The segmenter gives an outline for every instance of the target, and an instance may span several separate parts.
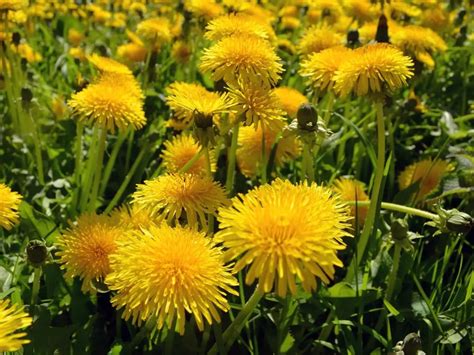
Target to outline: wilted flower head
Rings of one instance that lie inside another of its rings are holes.
[[[333,278],[335,271],[334,266],[343,266],[337,255],[337,251],[346,248],[341,238],[349,234],[344,229],[348,227],[346,211],[332,195],[329,189],[312,184],[308,186],[304,184],[294,185],[290,182],[277,179],[270,185],[265,185],[255,188],[245,195],[240,195],[232,199],[232,206],[220,209],[218,218],[221,230],[215,235],[215,241],[223,243],[226,250],[226,260],[237,260],[232,271],[237,272],[248,266],[245,282],[250,284],[259,279],[258,288],[264,292],[274,291],[283,298],[289,289],[292,294],[297,293],[296,280],[300,281],[305,291],[310,292],[316,289],[316,277],[327,283]]]
[[[24,339],[27,333],[21,332],[17,332],[21,329],[30,326],[32,322],[32,318],[17,305],[10,305],[9,299],[0,300],[0,352],[13,352],[21,349],[22,345],[31,342],[27,339]]]
[[[364,224],[368,210],[368,206],[358,206],[357,202],[362,201],[369,201],[369,198],[365,191],[365,187],[363,183],[355,179],[345,178],[340,178],[334,182],[333,190],[338,194],[339,194],[342,201],[356,201],[355,205],[350,206],[351,215],[357,220],[357,225],[361,226]]]
[[[183,133],[164,143],[164,149],[161,156],[163,165],[168,172],[173,173],[177,172],[187,164],[202,148],[200,144],[190,135]],[[207,165],[205,156],[202,156],[186,171],[191,174],[198,174],[202,175],[207,173]],[[211,171],[214,171],[216,166],[215,157],[211,154]]]
[[[352,51],[351,54],[346,56],[345,60],[340,66],[334,77],[335,84],[334,89],[342,96],[347,96],[351,91],[360,96],[378,94],[387,94],[406,85],[407,79],[413,76],[413,61],[408,57],[404,56],[402,52],[397,48],[391,45],[384,43],[377,43],[363,46]]]
[[[317,53],[314,53],[301,62],[301,68],[299,72],[302,77],[306,78],[312,87],[320,91],[332,89],[335,83],[334,78],[339,68],[347,59],[351,53],[351,49],[342,46],[338,46],[323,50]]]
[[[79,217],[76,224],[72,225],[57,241],[57,245],[60,250],[58,254],[60,257],[61,268],[66,270],[66,277],[70,278],[77,277],[83,280],[82,287],[82,291],[93,291],[102,284],[106,276],[110,271],[109,256],[116,250],[116,243],[119,238],[123,237],[124,230],[113,222],[113,219],[106,215],[84,214]]]
[[[10,230],[14,225],[18,223],[19,219],[19,214],[18,210],[22,197],[21,195],[16,192],[12,191],[9,187],[2,183],[0,183],[0,227]]]
[[[309,101],[306,97],[297,90],[293,88],[283,86],[274,89],[273,92],[278,98],[280,103],[280,107],[286,112],[288,116],[294,118],[300,106]]]
[[[224,79],[226,83],[235,85],[239,78],[246,82],[263,83],[267,85],[274,84],[280,79],[280,74],[283,70],[280,59],[276,54],[269,42],[261,38],[255,36],[237,35],[233,35],[222,39],[211,47],[204,50],[200,67],[203,72],[212,72],[212,78],[216,81]]]
[[[451,171],[453,167],[449,162],[442,160],[433,160],[429,158],[413,164],[405,168],[400,174],[398,180],[400,189],[402,190],[419,181],[419,189],[415,196],[415,201],[418,202],[422,200],[438,187],[443,177],[447,172]]]
[[[229,305],[225,297],[227,293],[237,294],[232,287],[237,285],[237,281],[230,273],[223,260],[221,249],[215,246],[212,240],[199,232],[179,227],[170,227],[165,224],[159,227],[153,227],[135,232],[133,243],[125,242],[119,244],[116,252],[111,257],[112,273],[107,276],[107,283],[110,289],[116,291],[111,303],[118,309],[124,309],[123,317],[139,325],[145,322],[149,324],[154,323],[157,329],[161,329],[166,324],[167,328],[176,327],[178,332],[183,335],[185,329],[186,313],[191,314],[202,332],[205,323],[220,322],[219,311],[229,311]]]
[[[125,129],[131,125],[133,128],[138,129],[145,125],[146,119],[144,115],[141,89],[135,79],[126,75],[115,75],[109,74],[103,76],[96,82],[89,85],[81,91],[72,95],[68,103],[80,121],[84,121],[112,131],[117,127],[121,130]]]
[[[235,108],[237,114],[241,116],[241,120],[247,125],[253,124],[256,126],[262,125],[269,126],[276,126],[280,127],[284,125],[283,111],[278,97],[271,88],[252,82],[246,82],[240,79],[236,86],[230,86],[229,91],[232,98],[236,103]]]
[[[144,208],[148,210],[161,221],[165,220],[169,225],[178,224],[187,225],[193,228],[202,227],[207,227],[207,223],[206,214],[215,214],[218,208],[227,204],[226,193],[222,187],[208,177],[195,175],[184,173],[177,173],[175,174],[166,174],[152,180],[148,180],[141,184],[137,184],[137,190],[132,196],[132,204],[136,204],[140,208]]]
[[[248,177],[255,177],[262,163],[262,151],[265,146],[265,159],[269,159],[274,143],[278,144],[276,149],[274,161],[275,167],[281,167],[286,162],[296,158],[300,153],[301,145],[295,136],[286,136],[277,141],[278,138],[282,131],[281,129],[267,127],[262,133],[262,126],[256,127],[243,127],[239,129],[237,156],[237,162],[240,169],[243,174]]]

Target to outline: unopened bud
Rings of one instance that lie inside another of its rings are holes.
[[[308,103],[303,103],[299,108],[297,112],[297,120],[299,129],[313,132],[317,131],[318,127],[318,116],[316,108],[312,104]]]
[[[386,16],[382,14],[379,18],[375,37],[375,41],[381,43],[389,43],[388,25]]]
[[[348,46],[352,47],[356,46],[360,43],[359,38],[359,32],[356,28],[355,30],[349,30],[347,34],[347,42]]]
[[[48,251],[47,248],[44,243],[40,240],[33,240],[28,243],[28,244],[26,248],[27,258],[30,264],[31,264],[35,267],[39,267],[44,264],[46,260],[48,255]]]
[[[465,234],[469,233],[472,228],[474,224],[474,220],[469,214],[462,212],[457,211],[457,212],[448,218],[446,222],[446,226],[448,230],[453,232]]]
[[[213,121],[212,116],[203,114],[197,111],[195,111],[194,116],[194,121],[196,125],[196,127],[202,129],[206,129],[212,127],[213,123]]]

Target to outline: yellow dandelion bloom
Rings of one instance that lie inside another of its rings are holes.
[[[291,30],[289,31],[295,30],[301,26],[301,22],[297,17],[289,16],[285,16],[281,18],[281,28],[284,30]]]
[[[403,0],[392,0],[387,6],[387,12],[392,15],[390,17],[398,19],[404,16],[408,16],[412,18],[418,18],[422,13],[421,9],[416,6],[410,4]]]
[[[413,25],[398,28],[391,36],[392,43],[401,49],[408,55],[427,65],[429,68],[433,68],[435,63],[431,55],[432,53],[446,51],[447,46],[443,39],[431,29]]]
[[[142,94],[138,84],[133,77],[121,75],[109,75],[104,76],[96,82],[89,85],[80,92],[73,94],[68,104],[77,116],[79,120],[105,128],[114,131],[116,126],[122,131],[131,125],[133,128],[138,129],[145,125],[146,121],[143,109]]]
[[[186,134],[182,134],[175,137],[171,140],[166,141],[164,144],[164,149],[161,156],[163,162],[162,163],[166,170],[171,173],[177,172],[182,168],[202,149],[201,145],[190,135]],[[202,175],[207,173],[207,165],[205,157],[202,156],[186,171],[191,174],[198,174]],[[210,153],[211,167],[211,171],[215,171],[216,163],[214,155]]]
[[[116,74],[120,75],[133,76],[132,71],[125,65],[114,60],[110,58],[100,56],[96,54],[89,55],[87,58],[90,63],[102,73],[107,73]]]
[[[185,42],[180,40],[181,41],[177,41],[173,44],[171,54],[175,61],[179,63],[184,64],[188,62],[190,58],[192,53],[190,45]]]
[[[236,84],[239,78],[246,82],[252,82],[270,84],[275,84],[280,78],[280,73],[284,71],[279,58],[268,41],[255,36],[233,35],[221,40],[209,48],[204,50],[204,53],[201,59],[200,69],[205,72],[212,72],[212,78],[216,81],[222,79],[229,84]]]
[[[171,41],[172,37],[170,26],[168,19],[160,17],[156,17],[145,20],[141,22],[137,25],[137,34],[143,38],[154,47],[159,47],[163,44]]]
[[[28,0],[0,0],[0,12],[3,11],[17,11],[22,9],[28,6]]]
[[[400,174],[398,178],[400,190],[406,189],[409,186],[419,181],[419,188],[415,197],[416,203],[422,200],[428,195],[436,190],[445,174],[452,170],[452,166],[449,162],[442,160],[433,160],[429,158],[413,164],[405,168]]]
[[[256,128],[252,127],[243,127],[239,129],[237,156],[237,162],[240,169],[243,174],[248,177],[255,177],[261,166],[262,162],[262,147],[265,146],[265,158],[268,159],[271,153],[273,146],[276,142],[281,130],[269,129],[265,129],[263,135],[261,127]],[[295,136],[282,137],[278,142],[276,150],[274,163],[275,167],[282,167],[285,162],[292,160],[298,157],[301,151],[301,144]],[[264,142],[261,141],[265,138]]]
[[[239,80],[238,85],[229,87],[229,93],[236,103],[235,109],[243,122],[247,125],[253,124],[257,126],[262,125],[273,127],[280,127],[284,125],[285,121],[283,115],[285,114],[281,108],[281,104],[278,97],[272,89],[254,82],[246,82]]]
[[[227,312],[230,308],[226,298],[226,293],[237,294],[233,288],[238,283],[224,263],[221,249],[215,246],[212,240],[199,232],[179,227],[171,227],[164,225],[134,232],[134,243],[119,242],[117,250],[111,257],[112,272],[108,276],[106,281],[110,289],[117,292],[111,301],[115,308],[124,309],[122,317],[139,325],[148,321],[155,323],[157,329],[161,329],[166,324],[167,328],[176,327],[180,334],[184,334],[186,313],[193,316],[199,329],[203,331],[205,323],[220,322],[219,311]]]
[[[110,271],[109,255],[116,250],[116,243],[119,238],[123,237],[124,230],[115,224],[111,218],[106,215],[84,214],[79,217],[76,224],[71,226],[59,239],[56,243],[60,250],[58,254],[60,257],[61,268],[66,270],[66,277],[71,278],[78,277],[83,280],[82,287],[83,292],[94,291],[96,286],[102,284],[106,276]]]
[[[207,227],[206,214],[216,214],[217,209],[222,206],[227,204],[227,200],[225,190],[217,183],[212,180],[208,177],[189,174],[176,174],[167,174],[137,185],[137,190],[132,196],[132,204],[136,204],[140,208],[148,209],[155,216],[161,221],[165,219],[168,224],[186,224],[192,228],[203,227]]]
[[[212,0],[185,0],[184,4],[186,9],[196,17],[201,17],[206,20],[210,20],[217,17],[222,14],[224,11],[223,7],[219,4]]]
[[[113,210],[110,216],[112,224],[117,226],[126,230],[138,230],[142,228],[149,228],[158,225],[159,223],[149,210],[145,209],[141,209],[134,205],[123,205]]]
[[[369,198],[365,191],[365,187],[363,183],[359,181],[354,179],[344,178],[340,178],[334,182],[333,190],[340,196],[342,201],[369,201]],[[368,211],[369,206],[361,206],[352,205],[350,208],[350,215],[357,219],[358,226],[362,226],[364,224]],[[355,225],[355,219],[353,223]]]
[[[24,339],[26,333],[17,331],[21,329],[30,326],[32,322],[32,318],[17,305],[10,305],[8,300],[0,300],[0,352],[13,352],[21,349],[22,345],[31,342],[27,339]]]
[[[76,29],[72,28],[70,28],[67,35],[68,41],[71,45],[76,47],[79,46],[84,39],[84,34]]]
[[[348,56],[351,54],[351,49],[341,46],[337,46],[323,50],[317,53],[314,53],[301,62],[301,68],[299,73],[302,77],[306,78],[313,88],[316,88],[321,91],[326,90],[331,90],[335,84],[334,77],[342,63],[346,61]]]
[[[134,43],[127,43],[117,47],[117,55],[122,58],[131,62],[145,62],[148,52],[148,50],[142,45]]]
[[[27,43],[21,43],[17,46],[13,46],[11,47],[13,52],[18,54],[21,58],[25,59],[28,63],[34,63],[42,60],[43,58],[41,54],[37,52]]]
[[[347,14],[348,15],[362,22],[366,22],[372,20],[377,16],[378,10],[376,6],[368,0],[343,0],[343,6]]]
[[[342,45],[344,41],[344,36],[340,34],[335,32],[332,28],[325,26],[321,27],[312,27],[309,29],[307,31],[300,40],[298,47],[301,54],[306,55],[313,53],[319,52],[325,49]]]
[[[9,230],[15,225],[19,222],[19,213],[18,211],[22,196],[16,192],[12,191],[9,187],[2,183],[0,183],[0,226],[8,230]]]
[[[329,0],[320,0],[316,1],[312,1],[309,3],[310,7],[308,11],[308,17],[311,23],[322,21],[329,24],[334,24],[343,14],[343,9],[339,1]]]
[[[339,68],[334,77],[335,84],[334,89],[342,96],[346,96],[352,91],[359,96],[370,94],[377,94],[391,92],[404,86],[407,84],[407,79],[413,76],[413,63],[411,59],[403,54],[399,49],[391,45],[384,43],[377,43],[364,46],[353,50]]]
[[[448,27],[450,23],[449,12],[445,10],[440,6],[435,6],[437,7],[430,8],[423,11],[421,24],[426,27],[428,27],[434,30],[439,32],[444,30]]]
[[[177,119],[187,124],[192,120],[196,112],[203,114],[205,116],[211,116],[231,111],[235,103],[228,93],[224,93],[220,94],[216,92],[210,92],[200,85],[195,83],[173,82],[166,90],[167,94],[167,104],[174,112]]]
[[[280,106],[287,114],[290,118],[295,118],[298,110],[301,105],[308,102],[307,98],[297,90],[292,88],[282,86],[284,87],[279,87],[274,89],[273,91],[278,98],[280,102]]]
[[[206,29],[205,37],[212,40],[217,40],[234,35],[256,36],[266,40],[269,40],[275,37],[273,30],[268,24],[262,22],[257,18],[243,14],[228,14],[212,20],[207,26]]]
[[[227,248],[226,259],[238,259],[232,271],[237,272],[248,266],[245,282],[250,285],[258,278],[258,288],[265,293],[274,290],[280,297],[285,297],[288,290],[293,294],[297,293],[296,280],[300,280],[305,291],[310,292],[316,289],[316,277],[327,283],[333,278],[336,266],[343,267],[342,263],[337,256],[337,250],[346,249],[342,237],[350,235],[344,230],[348,227],[347,210],[331,194],[329,189],[312,184],[308,186],[304,183],[294,185],[290,182],[277,179],[270,185],[265,185],[255,188],[245,195],[240,195],[232,199],[232,206],[220,209],[218,218],[221,230],[215,235],[216,242],[221,242]]]
[[[73,58],[78,60],[82,62],[86,60],[87,57],[85,51],[84,53],[84,49],[80,47],[71,47],[68,52],[69,55]]]

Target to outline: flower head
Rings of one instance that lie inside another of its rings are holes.
[[[267,40],[275,36],[271,27],[266,24],[261,22],[258,18],[243,14],[228,14],[219,17],[213,20],[207,25],[206,30],[205,37],[212,40],[217,40],[234,35],[240,35],[255,36]]]
[[[218,114],[231,111],[231,109],[234,104],[228,93],[220,94],[216,92],[210,92],[200,85],[192,83],[174,82],[166,89],[168,95],[167,98],[167,104],[175,113],[176,118],[181,121],[190,122],[196,113],[211,117]]]
[[[202,148],[198,142],[190,135],[186,134],[182,134],[175,137],[171,140],[169,140],[164,143],[164,149],[161,156],[163,161],[163,165],[167,171],[173,173],[177,172],[187,164]],[[207,165],[205,157],[202,156],[186,171],[191,174],[198,174],[202,175],[207,173]],[[215,172],[215,166],[216,164],[214,156],[211,156],[211,170]]]
[[[107,73],[127,76],[132,77],[133,75],[131,71],[127,66],[120,63],[110,58],[100,56],[96,54],[92,55],[88,57],[89,62],[95,66],[101,73]]]
[[[414,200],[418,202],[422,200],[437,188],[445,174],[452,170],[452,166],[449,162],[442,160],[433,160],[429,158],[413,164],[405,168],[400,174],[398,179],[399,181],[399,188],[402,190],[419,181],[419,188]]]
[[[345,62],[341,64],[334,77],[335,84],[334,89],[342,96],[346,96],[352,91],[359,96],[363,96],[369,94],[375,94],[388,93],[400,88],[407,84],[407,79],[413,76],[413,61],[408,57],[404,56],[402,52],[394,46],[384,43],[377,43],[363,46],[354,50],[346,58]]]
[[[269,158],[274,144],[278,144],[275,152],[274,165],[279,168],[286,162],[296,158],[300,153],[301,147],[300,143],[295,136],[286,136],[282,138],[277,142],[277,139],[282,129],[272,129],[266,128],[263,134],[261,126],[257,127],[243,127],[239,129],[237,156],[237,162],[240,169],[245,176],[249,177],[253,177],[257,174],[258,170],[262,163],[262,147],[265,146],[265,157]],[[265,140],[262,143],[263,135]]]
[[[344,0],[343,5],[348,15],[362,22],[369,21],[374,19],[377,13],[377,7],[372,3],[368,0]]]
[[[0,0],[0,11],[17,11],[22,9],[28,6],[28,0]]]
[[[281,108],[281,104],[278,97],[272,89],[254,82],[247,82],[240,80],[237,85],[229,87],[229,93],[236,103],[235,109],[242,118],[246,125],[254,124],[256,126],[263,125],[267,126],[280,127],[284,125],[284,113]]]
[[[145,61],[148,51],[143,45],[131,42],[133,43],[128,43],[121,45],[117,49],[117,55],[122,58],[131,62],[141,62]]]
[[[132,203],[137,205],[137,207],[147,209],[160,220],[165,220],[169,224],[183,224],[183,219],[190,227],[195,228],[199,226],[207,226],[206,214],[215,214],[218,208],[227,204],[227,199],[224,189],[217,183],[207,177],[188,174],[166,174],[155,179],[146,181],[142,184],[137,185],[137,191],[132,195],[133,200]]]
[[[156,17],[145,20],[141,22],[137,25],[137,34],[141,36],[149,43],[154,47],[159,47],[163,44],[171,41],[172,37],[170,25],[168,19],[160,17]]]
[[[229,84],[235,84],[239,78],[246,82],[274,84],[279,80],[283,68],[278,57],[269,42],[261,38],[255,36],[237,35],[233,35],[222,39],[211,47],[205,50],[201,60],[200,68],[205,72],[212,72],[212,78],[216,81],[222,79]]]
[[[332,29],[328,27],[324,26],[325,27],[311,27],[304,35],[301,39],[299,43],[299,50],[301,54],[306,55],[319,52],[325,49],[342,45],[344,40],[344,36],[336,32]]]
[[[444,51],[447,49],[447,45],[441,37],[431,29],[413,25],[400,27],[392,34],[391,38],[393,43],[407,54],[415,58],[429,67],[434,68],[434,61],[430,54],[440,51]]]
[[[21,349],[22,345],[31,342],[23,337],[27,334],[23,332],[16,332],[20,329],[30,326],[32,322],[32,318],[17,305],[9,305],[9,300],[0,300],[0,352],[13,352]]]
[[[340,178],[334,182],[333,190],[340,195],[342,201],[369,201],[369,198],[365,191],[365,187],[363,183],[359,181],[354,179],[344,178]],[[354,205],[350,207],[350,212],[352,217],[357,218],[357,225],[361,226],[364,224],[368,210],[368,206],[360,206]]]
[[[238,284],[224,264],[221,250],[213,245],[213,241],[199,232],[179,227],[170,227],[164,224],[159,227],[154,227],[135,232],[133,243],[120,242],[117,250],[111,257],[112,273],[107,276],[107,285],[117,293],[112,299],[112,304],[119,309],[124,308],[123,317],[139,324],[146,321],[153,321],[159,330],[166,324],[168,328],[175,324],[180,334],[184,334],[186,313],[192,314],[200,331],[204,330],[204,323],[220,322],[219,310],[226,312],[229,308],[225,295],[229,293],[236,294],[232,287]]]
[[[307,78],[308,82],[315,88],[322,91],[325,90],[331,90],[334,85],[334,78],[341,64],[347,60],[347,56],[351,54],[351,49],[342,46],[338,46],[322,50],[318,53],[314,53],[301,63],[301,68],[299,72],[301,76]]]
[[[143,109],[142,94],[137,82],[133,77],[122,75],[115,75],[109,74],[103,76],[96,82],[89,85],[80,92],[73,94],[68,104],[77,115],[79,120],[94,124],[112,131],[117,127],[121,130],[125,129],[130,125],[137,129],[143,127],[146,122]]]
[[[273,92],[278,98],[280,102],[280,107],[286,112],[288,116],[294,118],[298,110],[301,105],[308,102],[307,98],[297,90],[289,87],[282,86],[274,89]]]
[[[0,184],[0,227],[10,230],[14,225],[18,223],[19,219],[19,215],[18,210],[22,197],[21,195],[16,192],[12,191],[9,187],[1,183]]]
[[[222,242],[227,249],[225,259],[238,259],[233,269],[234,273],[249,265],[245,281],[250,284],[259,279],[258,287],[264,292],[269,292],[273,289],[279,295],[284,297],[289,289],[292,294],[296,294],[296,279],[300,280],[305,291],[310,292],[316,288],[316,277],[327,283],[333,278],[335,271],[334,266],[343,266],[337,255],[337,251],[345,248],[342,237],[349,235],[343,230],[348,227],[346,211],[332,195],[329,189],[313,184],[309,186],[305,184],[294,185],[290,182],[277,179],[270,185],[265,185],[255,188],[245,195],[240,195],[232,199],[232,206],[220,209],[218,218],[221,230],[215,235],[216,242]]]
[[[58,252],[62,269],[66,269],[66,277],[71,278],[78,277],[83,280],[82,287],[83,292],[94,291],[96,285],[102,284],[106,276],[110,271],[109,255],[116,250],[116,242],[124,233],[124,229],[116,225],[110,217],[106,215],[84,214],[79,217],[76,224],[72,226],[61,236],[57,242],[60,252]]]
[[[121,228],[125,230],[138,230],[142,228],[149,228],[152,226],[160,225],[158,221],[149,210],[145,209],[141,209],[134,205],[129,205],[125,204],[113,210],[110,216],[111,218],[110,223]]]
[[[216,3],[214,0],[185,0],[185,8],[190,12],[196,17],[201,17],[207,20],[210,20],[217,17],[223,13],[224,11],[221,5]]]

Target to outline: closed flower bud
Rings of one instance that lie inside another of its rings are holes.
[[[44,264],[46,260],[48,255],[48,251],[47,248],[41,240],[33,240],[28,243],[28,244],[26,248],[27,258],[30,264],[31,264],[35,267],[39,267]]]
[[[312,104],[308,103],[303,103],[299,108],[297,112],[297,116],[298,128],[302,130],[310,131],[312,132],[317,131],[318,127],[318,116],[316,108]]]
[[[469,233],[474,223],[474,219],[468,214],[463,212],[455,211],[458,212],[448,218],[446,222],[446,226],[448,230],[453,232],[465,234]]]
[[[390,43],[389,39],[387,19],[385,15],[381,15],[379,18],[377,29],[375,37],[375,41],[381,43]]]

